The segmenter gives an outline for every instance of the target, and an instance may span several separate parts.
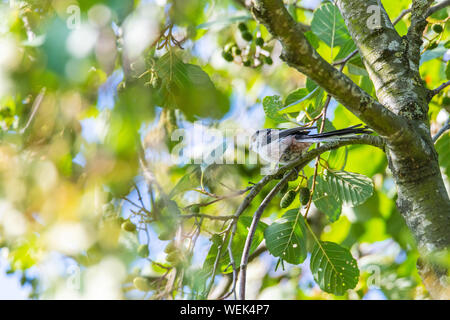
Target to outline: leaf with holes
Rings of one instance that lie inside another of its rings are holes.
[[[329,188],[328,184],[322,176],[317,176],[313,195],[312,200],[317,208],[326,215],[331,222],[337,221],[340,216],[342,205],[340,201],[333,194]],[[313,177],[311,177],[308,182],[310,190],[312,187],[312,183]]]
[[[349,250],[335,243],[318,241],[315,245],[311,254],[310,268],[316,282],[323,291],[337,295],[343,295],[346,291],[346,290],[355,288],[358,282],[360,272],[359,271],[356,260],[352,256]]]
[[[371,179],[363,175],[355,173],[343,171],[332,171],[328,170],[324,176],[330,193],[334,195],[341,203],[352,207],[357,206],[363,203],[372,196],[374,189],[373,183]]]
[[[266,228],[264,235],[266,241],[266,245],[269,251],[273,256],[278,257],[291,264],[299,264],[303,262],[307,256],[306,243],[306,228],[303,216],[301,214],[298,209],[293,209],[286,212],[282,217]]]
[[[345,45],[348,40],[351,39],[349,32],[347,30],[344,20],[341,15],[338,8],[331,3],[328,2],[323,4],[315,11],[311,24],[311,30],[323,41],[330,47],[341,46]]]

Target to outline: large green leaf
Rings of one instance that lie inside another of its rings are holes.
[[[347,30],[344,20],[341,15],[338,8],[330,2],[322,4],[315,12],[311,24],[311,30],[323,41],[330,47],[341,46],[345,45],[347,41],[351,38]]]
[[[224,94],[217,90],[206,72],[196,65],[184,63],[175,52],[169,52],[156,61],[155,69],[162,82],[160,93],[163,99],[164,107],[181,109],[190,120],[195,119],[195,116],[202,117],[207,117],[220,118],[229,110],[228,99]]]
[[[440,166],[444,168],[447,176],[450,177],[450,134],[446,132],[446,134],[442,136],[437,140],[436,145],[436,149],[438,153]]]
[[[337,295],[343,295],[346,291],[346,290],[355,288],[358,282],[359,276],[359,271],[356,260],[352,256],[348,249],[346,249],[333,242],[327,242],[317,241],[314,247],[311,255],[310,268],[316,282],[323,291]]]
[[[336,197],[343,204],[350,206],[357,206],[365,202],[368,198],[372,196],[374,190],[373,183],[371,179],[363,175],[355,173],[343,171],[332,171],[328,170],[325,175],[325,179],[328,185],[328,191]]]
[[[342,204],[333,194],[329,188],[327,181],[321,176],[316,176],[316,182],[314,192],[312,200],[317,208],[326,215],[331,222],[336,221],[340,217]],[[312,182],[313,178],[311,177],[309,180],[309,184],[310,190],[312,187]]]
[[[350,54],[357,49],[353,39],[349,39],[341,48],[339,51],[339,52],[335,58],[335,60],[340,60],[345,58]]]
[[[285,105],[281,111],[282,113],[286,113],[297,112],[304,110],[311,104],[315,103],[317,98],[321,91],[320,87],[316,87],[315,89],[310,92],[307,88],[300,88],[293,91],[288,95],[285,101]]]
[[[291,264],[299,264],[303,262],[307,256],[306,243],[307,239],[305,235],[306,233],[306,228],[303,216],[301,214],[298,208],[287,211],[281,218],[277,220],[265,229],[264,236],[268,250],[273,256],[278,257]]]

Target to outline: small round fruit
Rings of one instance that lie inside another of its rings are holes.
[[[261,47],[264,46],[264,39],[261,37],[257,37],[255,41],[256,45]]]
[[[242,33],[242,38],[247,41],[250,42],[253,38],[252,34],[250,32],[246,31],[245,31],[243,32]]]
[[[148,257],[149,253],[148,245],[144,244],[143,244],[138,247],[137,252],[139,256],[144,258]]]
[[[173,265],[179,265],[182,260],[182,254],[177,250],[172,252],[168,254],[167,253],[166,260],[167,262]]]
[[[244,22],[240,22],[238,25],[239,30],[243,32],[248,30],[247,26]]]
[[[289,190],[283,197],[280,202],[280,207],[282,208],[286,208],[290,206],[291,205],[295,198],[296,192],[293,190]]]
[[[310,192],[309,188],[305,187],[301,188],[300,187],[299,194],[299,198],[302,205],[306,205],[309,201],[310,197]]]
[[[238,47],[237,46],[232,48],[232,53],[234,56],[238,56],[242,54],[242,50]]]
[[[283,195],[288,191],[289,185],[287,182],[282,188],[280,191],[280,194],[284,194]]]
[[[167,229],[168,230],[164,230],[159,234],[158,238],[163,241],[171,240],[175,236],[175,232],[176,231]]]
[[[133,281],[135,288],[141,291],[147,291],[151,290],[151,286],[149,281],[147,278],[143,277],[135,277]]]
[[[166,247],[164,250],[164,252],[168,254],[177,250],[177,248],[174,241],[171,241]]]
[[[134,232],[136,229],[136,225],[134,224],[130,221],[127,221],[123,222],[121,226],[122,230],[129,232]]]
[[[234,59],[233,55],[229,52],[225,51],[222,52],[222,56],[226,61],[230,62],[234,60]]]
[[[269,56],[264,58],[266,64],[271,65],[273,64],[273,61],[271,57]]]
[[[443,27],[441,25],[437,24],[434,24],[432,28],[434,32],[439,33],[441,33],[443,31]]]
[[[249,67],[251,66],[251,60],[244,60],[243,63],[244,66]]]

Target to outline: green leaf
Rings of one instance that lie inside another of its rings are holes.
[[[307,31],[305,34],[305,38],[306,37],[308,41],[314,49],[317,49],[319,46],[320,45],[318,37],[311,31]]]
[[[305,88],[300,88],[293,91],[286,97],[284,105],[287,106],[288,106],[295,103],[296,104],[300,102],[303,98],[307,97],[310,92]],[[316,91],[318,90],[313,90]]]
[[[346,58],[347,56],[357,49],[353,39],[349,39],[341,48],[339,51],[339,52],[335,58],[336,61],[339,60]]]
[[[420,60],[420,65],[421,65],[426,62],[443,56],[447,51],[447,50],[441,42],[436,48],[432,50],[428,50],[423,53]]]
[[[340,216],[342,204],[333,194],[329,188],[329,186],[322,176],[316,176],[316,183],[312,200],[317,208],[326,215],[331,222],[337,221]],[[310,190],[312,187],[312,183],[313,177],[311,177],[308,182]]]
[[[363,67],[361,67],[353,63],[350,63],[347,65],[349,73],[355,75],[361,76],[365,76],[368,77],[369,75],[365,68]],[[352,60],[348,61],[351,62],[351,61]]]
[[[311,24],[311,29],[316,35],[320,39],[326,43],[330,47],[341,46],[345,45],[347,41],[351,38],[349,32],[347,31],[345,23],[337,7],[331,3],[328,2],[323,4],[315,12]]]
[[[280,110],[284,113],[288,113],[297,112],[307,109],[311,104],[315,104],[314,107],[317,107],[317,99],[321,92],[321,88],[317,87],[310,92],[307,88],[300,88],[294,91],[289,94],[285,101],[285,106]]]
[[[328,191],[336,197],[343,204],[354,207],[363,203],[372,196],[374,189],[373,183],[371,179],[363,175],[355,173],[343,171],[332,171],[328,170],[325,175],[325,179],[328,185]]]
[[[190,121],[196,118],[194,116],[203,117],[221,118],[229,109],[228,99],[224,94],[217,90],[206,72],[196,65],[184,63],[174,52],[168,52],[158,60],[155,66],[155,70],[162,82],[160,93],[163,98],[164,107],[181,109]]]
[[[173,198],[174,196],[178,194],[192,189],[196,187],[200,184],[200,180],[201,172],[200,166],[194,166],[187,169],[187,173],[179,180],[175,186],[170,192],[168,196],[169,198]]]
[[[436,145],[436,150],[438,153],[440,166],[444,168],[447,177],[450,177],[450,134],[446,133],[437,140]]]
[[[268,250],[273,256],[278,257],[291,264],[300,264],[306,259],[307,253],[306,244],[307,240],[306,236],[306,228],[303,216],[301,214],[298,208],[287,211],[281,218],[277,220],[265,229],[264,236]]]
[[[272,96],[266,96],[263,100],[263,108],[265,113],[267,117],[276,122],[286,122],[288,121],[286,117],[286,116],[280,114],[279,111],[280,110],[282,106],[282,102],[280,96],[276,95]]]
[[[318,241],[314,247],[311,255],[310,268],[316,282],[323,291],[337,295],[343,295],[346,291],[346,290],[355,288],[358,282],[360,272],[357,266],[357,262],[352,256],[349,250],[335,243]]]

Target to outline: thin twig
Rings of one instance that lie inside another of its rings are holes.
[[[269,193],[262,202],[258,208],[253,216],[253,218],[246,240],[243,251],[242,256],[240,267],[239,282],[239,300],[245,300],[246,274],[249,255],[252,241],[257,228],[259,222],[264,211],[270,202],[275,196],[289,180],[293,176],[297,173],[297,170],[291,170],[288,174],[283,177],[277,184]]]
[[[24,127],[20,130],[20,134],[21,134],[25,133],[28,128],[31,124],[40,106],[45,95],[46,89],[47,88],[43,87],[40,92],[37,96],[33,103],[32,108],[32,110],[29,118],[27,122]]]
[[[194,190],[196,191],[209,196],[215,198],[214,200],[208,202],[193,204],[189,205],[184,208],[186,210],[190,208],[195,206],[199,207],[203,207],[208,206],[217,202],[220,201],[240,196],[244,194],[249,191],[252,187],[245,188],[247,189],[237,191],[237,192],[227,195],[221,196],[213,194],[210,193],[203,190]]]
[[[321,155],[317,156],[315,166],[310,195],[306,208],[306,210],[304,218],[306,219],[310,209],[312,201],[312,197],[314,193],[316,182],[320,160],[320,156]],[[322,122],[320,127],[319,134],[323,132],[326,119],[327,110],[329,105],[331,101],[331,97],[329,94],[326,101],[324,105]],[[320,143],[318,143],[316,147],[320,147]],[[342,64],[341,69],[344,68]]]
[[[449,118],[444,125],[432,139],[434,143],[448,130],[450,130],[450,118]]]
[[[426,16],[427,17],[431,16],[431,15],[440,10],[448,6],[450,6],[450,0],[445,0],[447,1],[443,1],[436,5],[432,7],[427,11]]]
[[[332,65],[344,65],[359,52],[357,48],[356,50],[355,50],[346,57],[342,59],[332,63],[334,64]]]
[[[207,290],[208,296],[214,283],[216,273],[219,263],[220,259],[222,256],[222,248],[224,247],[226,238],[228,237],[229,231],[224,235],[224,236],[223,240],[220,246],[219,246],[215,262],[213,268],[211,279],[207,288]]]
[[[395,25],[399,22],[401,21],[404,16],[412,11],[412,8],[407,9],[403,10],[397,18],[393,21],[393,25]]]
[[[227,278],[228,284],[226,284],[220,294],[217,294],[217,300],[223,300],[228,298],[234,291],[234,289],[230,290],[229,289],[233,283],[233,277],[228,276]],[[249,256],[248,261],[250,263],[268,250],[265,244],[262,244]],[[241,267],[237,267],[238,272],[240,268]]]
[[[436,95],[448,86],[450,85],[450,79],[449,81],[445,82],[435,89],[429,91],[428,97],[428,101],[431,101],[434,96]]]
[[[233,215],[225,216],[214,216],[205,214],[197,213],[192,213],[194,214],[184,215],[180,215],[180,218],[187,219],[194,218],[203,218],[213,220],[226,221],[234,219],[236,219],[237,218]]]

